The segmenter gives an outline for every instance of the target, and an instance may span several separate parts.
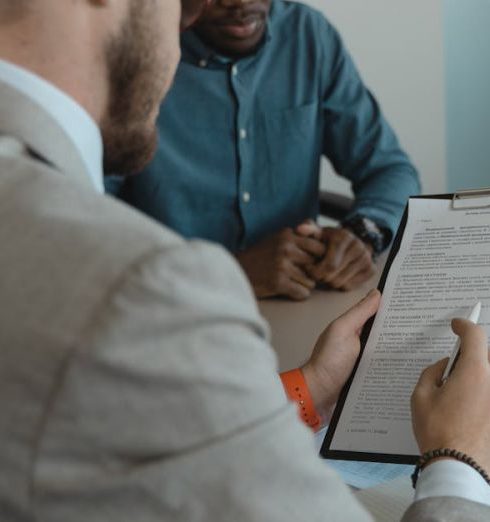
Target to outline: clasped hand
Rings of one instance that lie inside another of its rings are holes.
[[[309,220],[294,229],[287,228],[265,239],[256,245],[236,255],[237,259],[246,273],[258,298],[264,298],[280,295],[296,300],[307,299],[317,284],[325,284],[332,288],[342,290],[351,290],[369,279],[375,272],[375,266],[372,259],[372,249],[345,228],[320,227]]]

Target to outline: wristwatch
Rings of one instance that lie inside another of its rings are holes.
[[[364,242],[371,246],[373,250],[373,255],[379,255],[385,248],[389,241],[389,233],[388,229],[380,228],[374,221],[364,216],[358,215],[342,223],[343,227],[348,229]]]

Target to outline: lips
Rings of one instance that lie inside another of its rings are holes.
[[[249,17],[244,20],[227,21],[219,24],[220,31],[233,38],[240,39],[244,39],[249,38],[255,34],[262,26],[262,17]]]
[[[221,13],[208,22],[218,28],[221,33],[235,39],[244,39],[249,38],[262,29],[267,13],[261,9],[257,8],[250,8],[230,11]]]

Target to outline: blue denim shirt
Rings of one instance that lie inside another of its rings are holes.
[[[124,200],[187,237],[200,237],[220,243],[232,251],[242,249],[287,226],[294,226],[306,218],[317,216],[320,160],[323,154],[329,159],[337,173],[351,181],[356,200],[352,213],[365,215],[394,232],[408,196],[419,191],[418,174],[398,144],[396,136],[384,118],[376,101],[364,85],[337,32],[322,14],[302,4],[273,0],[267,31],[263,44],[255,54],[235,61],[219,56],[204,44],[192,30],[182,34],[182,57],[173,86],[162,106],[158,121],[159,135],[158,151],[152,163],[141,173],[127,179],[123,186],[109,179],[105,186]]]

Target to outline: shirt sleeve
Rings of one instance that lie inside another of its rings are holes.
[[[418,480],[415,495],[415,501],[433,497],[449,496],[462,498],[490,506],[490,487],[479,473],[470,466],[462,462],[447,459],[435,462],[424,469],[421,473]]]
[[[408,197],[421,191],[417,172],[407,155],[401,148],[393,130],[384,117],[377,101],[364,84],[353,61],[336,30],[323,18],[324,26],[319,30],[324,52],[324,86],[322,103],[324,118],[324,131],[323,152],[328,157],[337,173],[351,181],[355,199],[354,207],[348,217],[358,214],[364,215],[390,230],[392,235],[396,230]]]

